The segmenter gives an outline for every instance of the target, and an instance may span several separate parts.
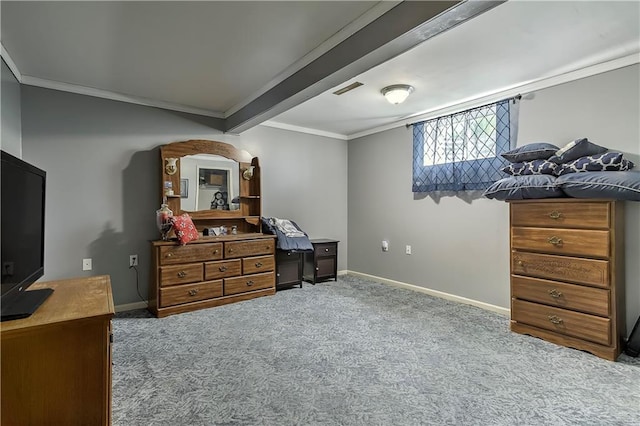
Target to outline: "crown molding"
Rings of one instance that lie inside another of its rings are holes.
[[[106,99],[152,107],[211,117],[224,119],[223,113],[198,108],[188,107],[183,105],[149,99],[141,97],[132,96],[94,88],[33,77],[23,75],[21,83],[27,85],[62,91]]]
[[[408,116],[392,123],[345,136],[350,140],[405,126],[410,123],[422,121],[453,113],[518,95],[522,95],[578,80],[640,63],[640,52],[630,55],[549,77],[542,78],[529,81],[478,96],[439,106],[432,109]]]
[[[15,63],[12,59],[2,43],[0,41],[0,54],[3,59],[19,83],[22,83],[22,76]]]
[[[347,140],[347,136],[345,135],[320,130],[282,123],[277,122],[269,120],[258,125],[269,127],[301,133],[325,137],[342,140]]]

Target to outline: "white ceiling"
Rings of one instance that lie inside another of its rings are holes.
[[[3,56],[24,83],[227,118],[313,61],[394,8],[399,2],[352,1],[160,2],[1,2],[1,31]],[[640,62],[640,2],[583,1],[557,2],[509,1],[434,37],[402,53],[406,43],[375,59],[382,64],[363,69],[376,52],[364,56],[364,65],[333,77],[320,79],[313,92],[302,96],[290,95],[289,102],[262,114],[255,123],[271,118],[267,124],[350,138],[399,124],[432,111],[588,67],[622,59],[624,64]],[[401,105],[389,105],[380,93],[381,87],[399,82],[413,85],[416,91]],[[331,92],[357,80],[365,85],[338,97]],[[385,50],[393,41],[377,50]]]

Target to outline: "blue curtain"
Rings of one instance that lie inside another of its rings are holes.
[[[510,98],[496,103],[468,110],[447,116],[413,124],[413,192],[483,190],[506,175],[500,169],[509,163],[499,155],[515,147],[515,124],[517,116],[513,120]]]

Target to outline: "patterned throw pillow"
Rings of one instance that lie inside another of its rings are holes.
[[[179,216],[171,217],[171,219],[173,226],[175,232],[181,245],[186,245],[188,242],[199,239],[199,234],[190,216],[186,213]]]
[[[570,162],[585,156],[589,156],[606,152],[609,149],[590,142],[587,138],[577,139],[569,143],[559,150],[552,156],[547,159],[557,164],[561,164]]]
[[[547,159],[556,153],[559,148],[552,144],[544,142],[536,142],[534,143],[530,143],[501,154],[502,157],[513,163],[542,159]]]
[[[517,176],[546,174],[553,175],[558,165],[547,160],[541,159],[542,160],[537,160],[514,163],[512,163],[500,170],[510,175]]]
[[[619,152],[606,152],[604,153],[582,157],[568,163],[560,165],[556,170],[555,174],[559,176],[570,173],[593,171],[625,171],[630,170],[634,167],[634,163],[628,160],[623,158],[623,154]]]

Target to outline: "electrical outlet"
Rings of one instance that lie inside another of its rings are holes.
[[[408,255],[411,255],[412,254],[412,250],[410,245],[406,245],[405,253]]]
[[[90,258],[85,258],[84,260],[83,258],[82,269],[84,271],[92,270],[92,259]]]
[[[138,265],[138,255],[136,254],[129,256],[130,260],[129,261],[129,267],[139,266]]]

